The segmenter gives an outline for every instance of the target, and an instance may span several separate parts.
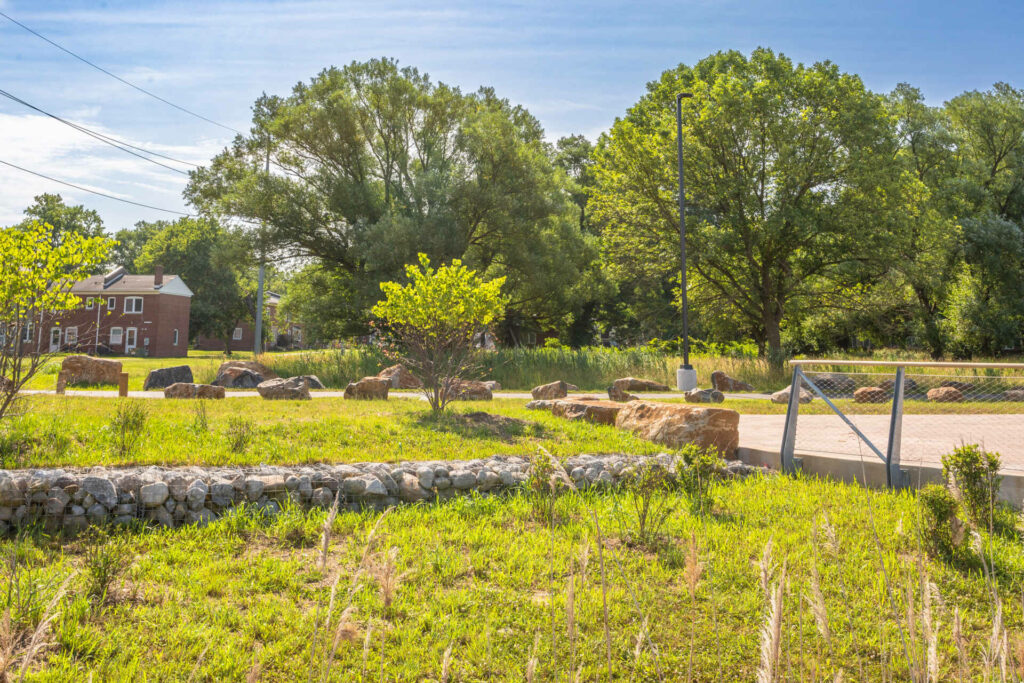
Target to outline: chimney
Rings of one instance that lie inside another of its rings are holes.
[[[163,282],[163,265],[156,265],[154,268],[154,286],[158,288],[162,286]]]

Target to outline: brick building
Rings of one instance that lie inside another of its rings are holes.
[[[302,325],[293,322],[287,317],[280,317],[278,309],[281,301],[281,296],[272,292],[265,292],[265,315],[263,323],[268,334],[264,341],[264,350],[268,350],[272,347],[286,345],[290,348],[304,348]],[[254,347],[255,333],[254,323],[244,319],[238,323],[233,332],[228,349],[226,349],[223,339],[200,335],[197,338],[193,347],[199,350],[222,351],[252,351]]]
[[[77,309],[61,313],[57,318],[42,323],[36,335],[40,347],[51,352],[74,351],[120,355],[146,355],[156,357],[186,357],[188,348],[190,304],[193,293],[178,275],[163,275],[163,268],[158,266],[152,275],[129,275],[123,267],[75,283],[70,291],[83,301]]]

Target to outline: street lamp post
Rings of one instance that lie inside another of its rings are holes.
[[[688,316],[687,283],[687,264],[685,232],[685,206],[682,127],[682,115],[681,111],[683,98],[692,98],[692,92],[677,93],[676,101],[678,176],[679,188],[678,195],[680,232],[681,272],[681,300],[682,324],[683,364],[677,369],[677,388],[681,391],[688,391],[697,388],[697,377],[696,372],[689,363],[689,339]]]

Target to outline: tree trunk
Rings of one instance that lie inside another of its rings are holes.
[[[781,316],[769,308],[763,315],[763,323],[766,346],[766,358],[771,366],[780,369],[785,361],[781,343]]]

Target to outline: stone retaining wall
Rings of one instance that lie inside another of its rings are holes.
[[[258,468],[196,467],[93,468],[84,470],[45,469],[0,471],[0,532],[39,521],[50,531],[80,532],[91,524],[129,524],[139,519],[167,527],[207,522],[240,504],[249,504],[272,514],[289,502],[302,507],[330,507],[340,490],[340,504],[353,511],[367,507],[381,509],[398,504],[447,499],[474,491],[486,495],[523,486],[529,475],[530,461],[519,457],[494,457],[486,460],[405,462],[397,464],[367,463],[266,466]],[[675,456],[579,455],[563,461],[566,474],[581,488],[618,485],[637,463],[651,459],[674,472]],[[722,473],[739,477],[761,470],[732,461]]]

